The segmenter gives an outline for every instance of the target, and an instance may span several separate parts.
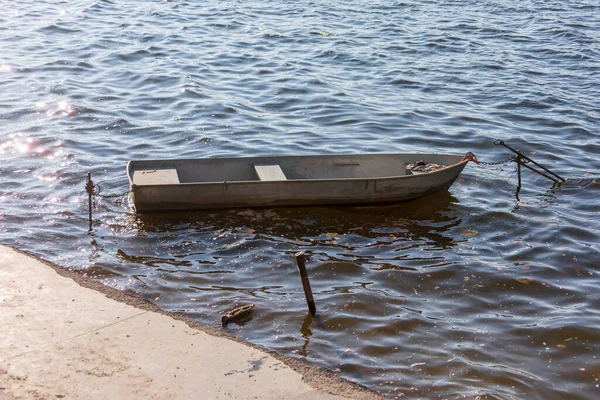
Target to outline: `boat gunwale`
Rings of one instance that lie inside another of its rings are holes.
[[[165,187],[171,187],[197,185],[205,186],[208,185],[221,185],[225,184],[230,185],[253,184],[285,184],[315,182],[339,182],[366,181],[377,181],[395,179],[413,179],[424,176],[428,176],[440,173],[468,162],[468,160],[464,160],[457,163],[448,165],[434,171],[408,175],[396,175],[380,177],[332,178],[302,179],[293,179],[266,181],[256,180],[232,181],[222,180],[224,181],[191,182],[160,184],[141,185],[133,183],[133,176],[132,164],[138,162],[171,162],[184,163],[188,161],[218,159],[222,160],[227,159],[240,159],[267,158],[298,157],[308,157],[328,156],[330,155],[307,155],[305,156],[281,156],[247,157],[223,157],[184,159],[163,159],[141,160],[130,160],[127,164],[127,172],[130,188],[137,187],[152,187],[156,186]],[[366,153],[364,154],[332,154],[331,156],[364,156],[375,155],[379,156],[394,155],[421,155],[425,156],[429,155],[440,156],[438,155],[460,157],[460,155],[450,154],[440,154],[428,153],[424,154],[416,153]]]

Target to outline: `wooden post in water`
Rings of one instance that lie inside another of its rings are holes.
[[[296,252],[295,256],[298,267],[299,270],[306,299],[310,313],[314,316],[316,313],[316,308],[309,280],[306,269],[305,262],[304,251],[301,251],[297,253]]]

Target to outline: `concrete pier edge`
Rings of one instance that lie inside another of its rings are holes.
[[[183,323],[192,329],[200,331],[212,336],[229,340],[264,353],[273,358],[280,361],[302,376],[302,381],[320,393],[326,398],[330,395],[362,400],[385,399],[381,395],[365,387],[353,382],[348,381],[321,367],[312,365],[305,361],[294,359],[238,338],[224,331],[201,323],[191,319],[183,313],[164,311],[154,304],[144,299],[138,294],[132,291],[121,291],[105,285],[98,281],[83,275],[84,271],[72,270],[61,267],[43,258],[10,246],[0,244],[0,253],[10,250],[39,262],[50,268],[62,277],[73,281],[80,286],[103,294],[107,298],[141,310],[166,316]],[[0,400],[10,400],[14,399],[13,395],[5,388],[0,387]],[[0,357],[0,373],[3,368],[1,355]],[[318,396],[309,398],[321,398]]]

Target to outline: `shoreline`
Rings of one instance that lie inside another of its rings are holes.
[[[321,367],[311,365],[305,361],[294,359],[240,339],[226,332],[193,320],[182,313],[165,311],[137,294],[130,291],[120,291],[105,285],[91,278],[84,276],[80,272],[63,268],[49,261],[12,247],[0,245],[0,255],[12,251],[19,256],[48,267],[66,282],[65,278],[75,283],[83,290],[87,289],[103,295],[108,302],[115,302],[129,306],[141,311],[167,317],[173,320],[182,322],[186,328],[205,333],[213,338],[217,338],[228,343],[240,345],[283,363],[295,374],[299,374],[302,382],[306,384],[315,392],[316,398],[331,396],[342,396],[348,398],[364,400],[379,399],[385,399],[382,395],[358,384],[348,381]],[[2,378],[6,360],[0,357],[0,386],[4,387]],[[0,390],[0,400],[4,400],[2,396],[8,396],[7,400],[12,400],[10,389],[7,394],[6,390]],[[5,269],[0,256],[0,272]],[[0,301],[0,306],[4,305]],[[0,341],[0,346],[4,342]]]

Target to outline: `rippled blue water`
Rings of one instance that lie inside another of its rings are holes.
[[[598,398],[600,371],[597,355],[600,335],[599,267],[600,157],[600,6],[598,1],[321,1],[133,1],[81,0],[48,2],[24,1],[3,3],[0,18],[0,241],[84,272],[116,287],[135,290],[165,309],[182,311],[205,323],[218,325],[221,313],[236,304],[255,302],[258,311],[250,324],[229,327],[235,334],[277,351],[315,363],[394,398]],[[87,233],[87,200],[82,186],[88,170],[106,193],[126,193],[125,163],[130,159],[406,151],[462,153],[473,150],[484,162],[505,159],[509,154],[491,143],[498,137],[569,179],[554,190],[546,179],[524,171],[524,188],[516,198],[514,166],[469,166],[449,192],[393,207],[244,210],[135,216],[124,196],[99,200],[93,235]],[[293,256],[298,249],[311,251],[309,266],[319,314],[314,321],[307,317]]]

